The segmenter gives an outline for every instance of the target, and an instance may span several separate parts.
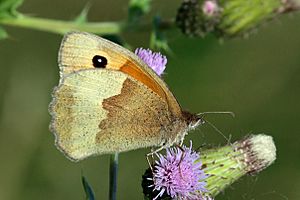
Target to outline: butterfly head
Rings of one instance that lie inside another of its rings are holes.
[[[202,115],[194,114],[190,113],[186,111],[183,111],[183,115],[188,126],[188,130],[192,130],[196,129],[199,125],[201,125],[205,123],[205,120],[204,120]]]

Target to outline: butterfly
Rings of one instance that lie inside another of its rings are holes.
[[[70,32],[64,36],[59,52],[58,60],[60,72],[60,78],[58,86],[53,89],[52,100],[49,106],[49,111],[52,118],[50,126],[50,130],[54,133],[56,146],[72,161],[78,161],[90,156],[95,155],[123,152],[140,148],[151,147],[157,147],[157,151],[175,144],[181,144],[188,131],[203,123],[202,117],[182,110],[178,102],[165,83],[156,73],[135,54],[121,46],[95,35],[83,32]]]

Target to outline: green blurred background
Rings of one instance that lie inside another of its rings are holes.
[[[212,36],[202,39],[188,39],[175,30],[167,33],[174,56],[169,56],[165,79],[183,107],[194,112],[233,110],[237,117],[233,119],[225,115],[212,115],[207,119],[212,122],[227,136],[232,135],[232,142],[250,133],[265,133],[273,136],[277,147],[277,159],[275,163],[255,177],[245,177],[217,197],[220,200],[224,199],[239,200],[243,199],[270,200],[300,199],[300,152],[299,143],[300,95],[299,90],[300,76],[300,14],[286,15],[260,27],[257,33],[246,39],[237,39],[221,42]],[[85,199],[81,183],[81,169],[94,189],[97,199],[108,199],[108,172],[109,156],[93,157],[79,163],[73,163],[66,159],[54,146],[54,138],[48,129],[49,121],[48,106],[52,89],[58,82],[57,54],[62,36],[33,30],[7,27],[11,39],[0,41],[0,154],[1,158],[0,171],[0,199],[22,200],[47,199]],[[144,156],[150,149],[142,149],[121,154],[118,187],[118,199],[142,199],[141,176],[148,165]],[[69,20],[76,16],[86,4],[85,0],[46,1],[34,0],[26,0],[20,9],[21,12],[48,18]],[[94,21],[106,21],[121,20],[127,17],[127,1],[115,0],[113,1],[90,1],[91,5],[89,18]],[[205,124],[186,138],[186,144],[191,138],[195,147],[204,144],[221,145],[227,143],[223,137]],[[154,1],[151,14],[160,14],[164,17],[173,17],[181,1],[165,0],[163,1]],[[133,32],[121,35],[134,47],[148,47],[149,33]],[[147,17],[143,20],[152,20]]]

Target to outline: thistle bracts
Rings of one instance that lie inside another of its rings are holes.
[[[233,36],[240,34],[246,34],[255,28],[260,24],[265,21],[271,19],[277,15],[277,10],[281,8],[282,5],[281,0],[237,0],[225,1],[223,0],[222,3],[223,10],[222,14],[222,18],[221,22],[217,27],[218,34],[224,35]]]
[[[300,5],[299,0],[227,0],[184,0],[177,12],[176,23],[183,33],[190,36],[198,36],[202,37],[211,31],[219,37],[223,37],[246,36],[260,24],[273,18],[282,13],[293,10],[299,9]]]

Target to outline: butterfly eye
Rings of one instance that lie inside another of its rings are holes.
[[[95,55],[92,60],[93,62],[94,67],[99,68],[105,68],[107,64],[107,59],[104,57],[99,55]]]

